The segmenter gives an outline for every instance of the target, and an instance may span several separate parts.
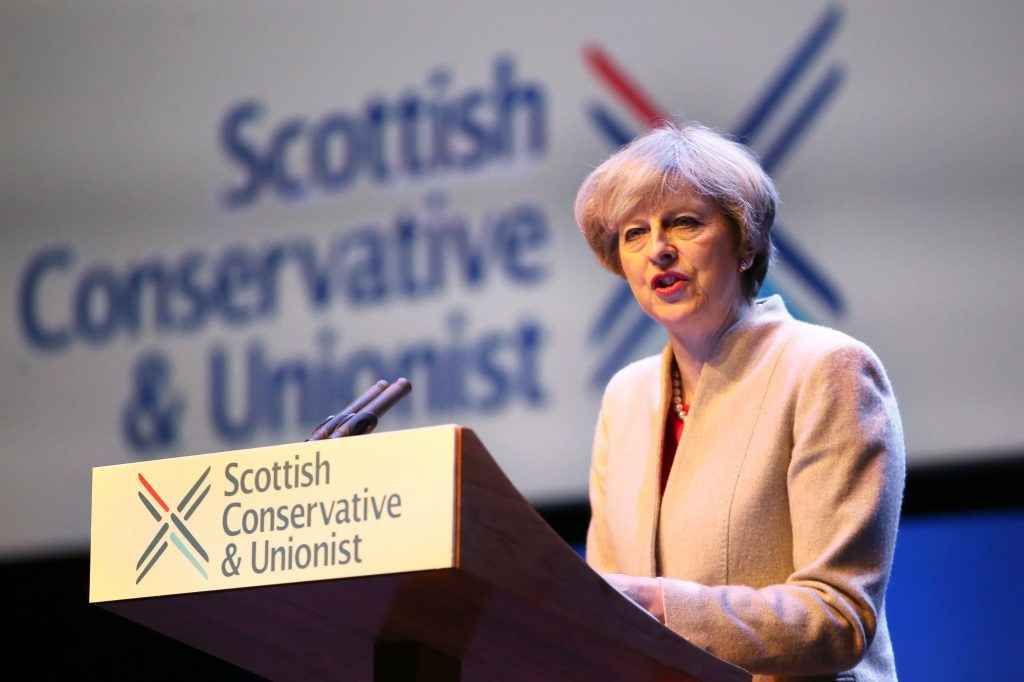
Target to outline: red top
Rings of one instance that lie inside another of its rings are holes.
[[[660,490],[663,496],[674,460],[676,450],[682,434],[684,423],[676,414],[674,409],[670,406],[667,417],[663,443]],[[688,414],[689,404],[683,404],[683,414]]]

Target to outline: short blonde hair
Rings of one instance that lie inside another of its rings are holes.
[[[743,292],[749,301],[759,292],[772,256],[771,231],[779,199],[773,182],[748,148],[698,123],[687,123],[680,126],[666,124],[638,138],[611,156],[586,178],[577,195],[574,208],[576,221],[600,263],[615,274],[623,274],[618,252],[619,226],[636,213],[656,210],[678,192],[688,190],[709,199],[729,218],[736,232],[736,242],[741,250],[752,249],[756,252],[752,265],[742,273]]]

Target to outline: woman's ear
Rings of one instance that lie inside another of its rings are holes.
[[[740,272],[744,272],[752,266],[757,253],[756,249],[748,248],[747,249],[741,250],[739,256],[739,266],[738,268]]]

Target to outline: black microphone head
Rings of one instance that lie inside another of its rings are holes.
[[[335,433],[339,432],[342,426],[354,415],[362,411],[372,400],[380,395],[390,384],[384,380],[379,380],[334,415],[325,419],[314,430],[307,441],[321,440],[331,437]]]
[[[370,433],[376,428],[378,421],[376,414],[366,412],[361,412],[350,419],[343,425],[332,433],[330,439],[362,435]]]
[[[408,379],[401,377],[385,389],[376,397],[365,406],[362,411],[372,413],[379,417],[382,416],[403,398],[411,392],[412,388],[411,383]]]
[[[371,386],[362,394],[341,410],[340,409],[339,414],[356,413],[363,411],[368,404],[375,398],[379,396],[384,390],[388,388],[389,384],[386,380],[381,379]]]

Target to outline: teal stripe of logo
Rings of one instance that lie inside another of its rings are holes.
[[[172,531],[170,538],[173,543],[191,563],[202,576],[203,578],[208,580],[208,576],[205,570],[193,555],[189,551],[179,537]]]

